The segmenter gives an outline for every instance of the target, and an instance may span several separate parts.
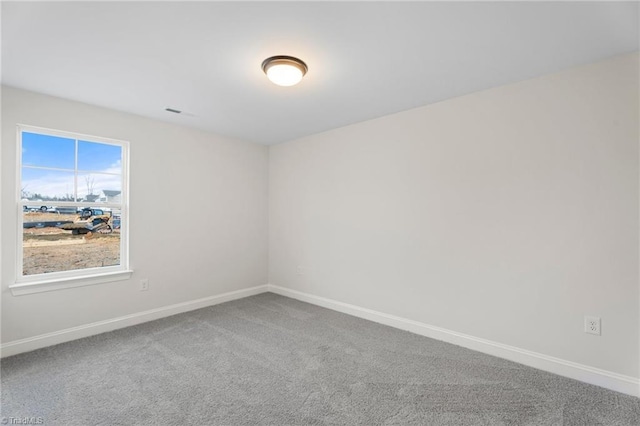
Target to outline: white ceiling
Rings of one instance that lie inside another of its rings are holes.
[[[2,2],[2,80],[4,84],[190,126],[249,141],[272,144],[485,89],[638,50],[638,2],[479,3],[441,2],[270,3],[155,2],[127,3],[22,3]],[[297,56],[307,63],[310,71],[300,85],[280,88],[267,81],[259,66],[266,57],[280,54]],[[177,115],[164,111],[169,106],[194,115]]]

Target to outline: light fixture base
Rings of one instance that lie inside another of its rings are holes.
[[[262,69],[270,80],[274,83],[281,86],[291,86],[300,82],[303,76],[307,73],[308,69],[307,65],[301,60],[292,56],[278,55],[265,59],[262,63]]]

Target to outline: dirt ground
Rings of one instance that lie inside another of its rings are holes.
[[[108,234],[97,233],[82,235],[73,235],[68,231],[53,227],[23,229],[23,275],[28,275],[116,265],[120,263],[120,234],[118,230]],[[77,215],[64,215],[33,212],[35,213],[24,213],[24,222],[76,220]]]
[[[37,211],[39,212],[27,212],[23,213],[23,221],[26,222],[54,221],[63,221],[70,220],[72,221],[78,218],[79,215],[75,214],[68,214],[48,213],[44,213]]]

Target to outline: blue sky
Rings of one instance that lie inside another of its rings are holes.
[[[60,168],[73,170],[75,162],[75,140],[33,133],[23,132],[22,137],[22,157],[23,165]],[[112,171],[113,166],[120,163],[121,155],[121,146],[94,143],[80,140],[78,144],[78,169],[90,171]]]
[[[37,193],[47,196],[61,196],[74,193],[75,181],[74,175],[75,157],[75,140],[59,137],[23,132],[22,137],[22,159],[23,163],[22,174],[22,188],[31,193]],[[88,193],[87,176],[93,183],[93,193],[97,194],[102,190],[121,190],[121,158],[122,150],[120,146],[103,144],[78,140],[78,171],[77,190],[79,199]],[[46,167],[62,169],[67,171],[36,169],[27,166]]]

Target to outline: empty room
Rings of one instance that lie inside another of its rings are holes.
[[[639,2],[268,2],[98,2],[1,2],[0,296],[0,424],[45,425],[640,425],[640,107]]]

